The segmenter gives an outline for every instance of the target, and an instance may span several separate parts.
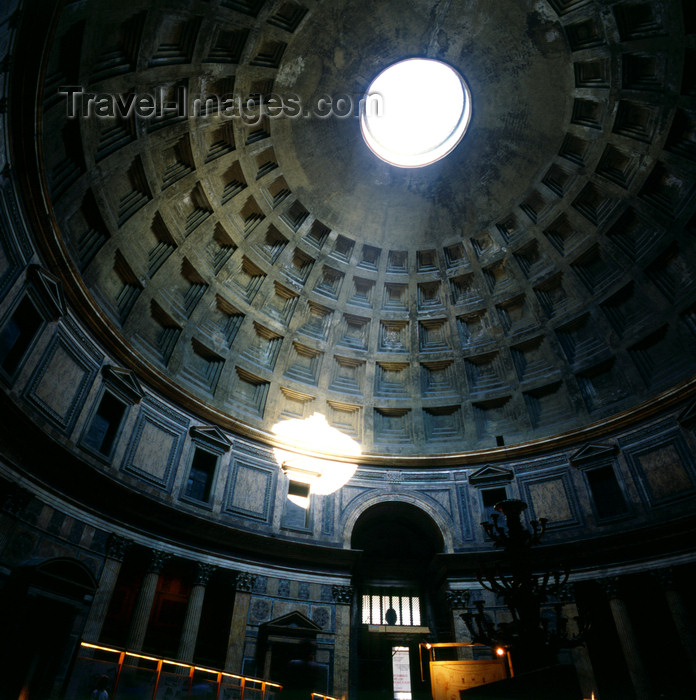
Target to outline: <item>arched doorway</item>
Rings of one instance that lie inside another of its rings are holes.
[[[352,612],[352,626],[351,683],[354,696],[367,700],[417,700],[423,696],[420,679],[419,644],[425,638],[436,640],[439,636],[439,613],[435,593],[441,581],[435,556],[444,550],[443,537],[435,522],[426,512],[409,503],[390,501],[374,505],[361,514],[354,526],[351,539],[352,548],[361,551],[353,579],[357,593]]]

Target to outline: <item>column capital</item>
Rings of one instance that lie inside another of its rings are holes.
[[[26,489],[14,483],[9,486],[1,505],[1,509],[11,515],[17,516],[21,514],[23,510],[27,507],[32,498],[32,494]]]
[[[575,584],[573,583],[566,583],[565,585],[561,586],[556,595],[559,601],[563,603],[576,603]]]
[[[620,588],[620,576],[610,576],[596,580],[602,590],[609,600],[616,599],[622,599]]]
[[[160,550],[152,549],[151,552],[151,556],[146,573],[160,574],[163,567],[167,561],[171,558],[171,554]]]
[[[133,543],[132,541],[113,533],[109,537],[107,542],[106,549],[107,557],[121,562],[123,561],[126,553]]]
[[[238,572],[236,576],[235,585],[235,590],[242,592],[251,592],[253,589],[256,580],[256,576],[248,572]]]
[[[445,593],[445,598],[448,605],[451,610],[468,608],[471,592],[468,590],[447,590]]]
[[[665,567],[667,568],[650,571],[650,574],[656,579],[663,590],[675,590],[674,569],[671,567]]]
[[[354,587],[350,586],[345,586],[334,585],[332,588],[332,594],[334,601],[338,604],[350,604],[352,600],[354,592]]]
[[[202,562],[197,562],[196,564],[193,581],[193,585],[207,586],[211,576],[217,568],[215,565]]]

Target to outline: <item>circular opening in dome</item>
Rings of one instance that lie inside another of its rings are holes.
[[[371,150],[382,160],[400,167],[421,167],[441,159],[453,150],[467,130],[471,115],[471,98],[469,89],[461,75],[446,63],[434,59],[410,58],[396,63],[383,70],[370,85],[361,103],[360,121],[363,138]]]

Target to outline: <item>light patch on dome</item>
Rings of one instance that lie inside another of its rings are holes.
[[[291,419],[278,422],[271,431],[285,442],[285,446],[274,448],[274,457],[283,471],[293,482],[308,483],[311,493],[321,495],[333,493],[347,483],[356,471],[357,464],[313,456],[317,453],[344,457],[357,457],[362,453],[359,444],[354,440],[330,425],[322,414],[316,413],[305,419]]]
[[[275,80],[276,86],[290,87],[294,86],[298,79],[305,69],[305,59],[300,56],[293,60],[284,63],[278,71]]]

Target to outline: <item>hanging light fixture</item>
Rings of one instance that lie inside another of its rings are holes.
[[[557,599],[563,595],[569,576],[569,569],[564,566],[558,569],[540,571],[534,567],[534,558],[530,550],[541,541],[548,521],[544,518],[530,521],[531,530],[521,524],[521,515],[527,507],[525,501],[510,499],[496,503],[490,520],[481,524],[487,536],[494,542],[495,546],[504,550],[504,559],[494,565],[478,572],[477,578],[483,588],[501,597],[512,617],[511,621],[495,625],[486,614],[484,600],[472,601],[473,608],[460,615],[474,641],[492,646],[501,645],[512,650],[523,661],[522,666],[529,668],[552,663],[552,658],[559,647],[579,645],[588,628],[587,622],[578,616],[576,622],[580,631],[578,635],[571,637],[568,630],[568,620],[562,613],[563,604]],[[541,616],[541,608],[544,603],[551,605],[554,611],[553,619]],[[467,590],[464,600],[468,609],[470,594]],[[501,514],[505,520],[504,524],[500,523]]]

